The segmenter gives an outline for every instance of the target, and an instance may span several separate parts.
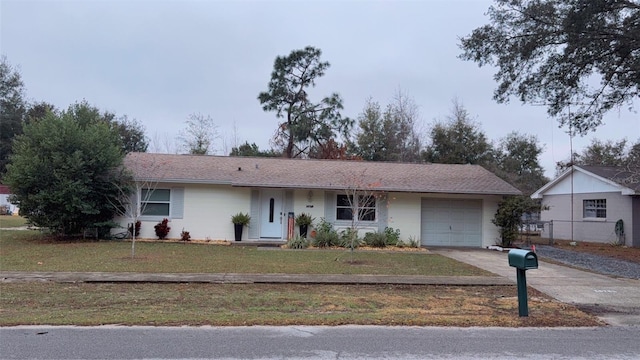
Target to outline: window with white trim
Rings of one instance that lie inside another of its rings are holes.
[[[171,189],[142,189],[141,196],[141,216],[158,216],[169,217],[170,213]]]
[[[376,198],[373,196],[360,195],[359,194],[357,204],[353,202],[353,195],[338,194],[336,204],[336,220],[352,220],[354,209],[358,214],[358,221],[376,221]]]
[[[591,200],[583,200],[583,218],[606,218],[606,199],[595,199]]]

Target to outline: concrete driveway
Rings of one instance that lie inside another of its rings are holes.
[[[526,271],[527,285],[536,289],[562,302],[569,303],[596,315],[611,325],[635,325],[640,326],[640,280],[610,277],[555,264],[539,261],[539,269]],[[516,281],[516,269],[508,265],[507,251],[502,252],[493,250],[477,249],[446,249],[429,249],[433,252],[477,267],[507,278]]]

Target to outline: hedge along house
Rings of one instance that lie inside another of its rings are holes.
[[[251,221],[243,236],[243,241],[284,241],[290,233],[288,218],[303,212],[308,213],[318,221],[323,217],[339,231],[351,227],[351,211],[348,207],[350,190],[357,187],[377,194],[367,201],[362,201],[354,213],[359,214],[359,233],[383,231],[387,227],[399,229],[402,240],[417,239],[423,245],[486,247],[494,244],[500,233],[491,221],[503,196],[521,194],[518,190],[480,166],[473,165],[418,164],[352,161],[155,154],[149,153],[129,153],[125,160],[125,166],[133,172],[135,179],[150,186],[140,191],[151,196],[143,196],[141,238],[155,238],[153,226],[164,218],[170,219],[171,231],[168,238],[179,238],[182,230],[189,231],[193,239],[234,240],[234,231],[231,216],[239,212],[250,213]],[[124,226],[128,219],[120,218],[119,222]]]
[[[640,169],[634,171],[621,167],[593,166],[580,166],[574,165],[531,195],[532,199],[541,199],[542,208],[540,220],[546,223],[541,237],[551,237],[555,239],[607,243],[621,243],[629,246],[640,247]],[[622,228],[623,234],[619,233]]]

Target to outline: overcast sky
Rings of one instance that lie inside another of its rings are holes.
[[[494,143],[512,131],[536,135],[546,150],[540,159],[548,177],[553,176],[555,162],[569,158],[569,135],[547,116],[543,107],[520,104],[516,99],[506,105],[491,100],[496,83],[491,78],[496,69],[479,67],[474,63],[459,60],[458,39],[489,21],[485,14],[492,1],[485,0],[359,1],[59,1],[0,0],[1,52],[12,65],[19,67],[29,100],[49,102],[61,109],[84,99],[98,108],[136,119],[143,124],[150,138],[174,140],[190,113],[211,115],[230,151],[235,124],[238,142],[254,142],[266,150],[278,123],[274,113],[264,113],[257,98],[258,93],[266,90],[275,57],[309,45],[322,49],[322,59],[330,62],[331,66],[312,93],[314,100],[337,91],[344,99],[343,115],[356,118],[370,96],[384,107],[399,88],[414,99],[419,108],[424,132],[437,120],[443,120],[450,112],[452,99],[457,98]],[[593,138],[636,141],[640,138],[640,115],[624,108],[607,115],[605,124],[589,136],[574,138],[574,149],[581,150]],[[223,142],[221,138],[215,145],[217,154],[223,154]],[[165,149],[165,144],[155,143],[149,149]]]

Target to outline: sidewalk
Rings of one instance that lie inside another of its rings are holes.
[[[526,271],[527,285],[565,303],[570,303],[597,315],[605,321],[613,325],[640,325],[640,280],[610,277],[555,264],[539,261],[539,269]],[[461,250],[457,249],[431,249],[432,252],[478,267],[504,277],[512,281],[516,282],[516,269],[508,265],[507,252],[478,249]]]

